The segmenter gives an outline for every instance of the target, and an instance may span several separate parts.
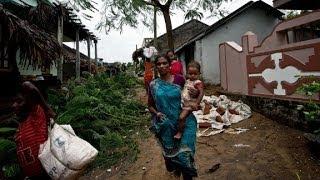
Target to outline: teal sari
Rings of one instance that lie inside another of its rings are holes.
[[[156,136],[162,148],[168,171],[177,171],[181,172],[185,175],[192,177],[197,176],[197,171],[194,165],[194,156],[195,152],[196,136],[197,124],[196,119],[192,113],[188,116],[186,120],[185,127],[181,140],[174,139],[174,135],[176,134],[178,125],[178,120],[181,110],[181,87],[176,84],[167,82],[160,79],[156,79],[150,83],[150,92],[154,102],[157,110],[165,115],[163,119],[158,119],[153,115],[152,127],[150,129]]]

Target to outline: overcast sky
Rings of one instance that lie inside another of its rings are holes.
[[[103,31],[100,32],[94,28],[100,20],[101,16],[99,12],[95,12],[94,14],[90,13],[94,18],[89,21],[85,19],[80,16],[82,23],[90,30],[100,39],[98,42],[98,57],[103,58],[105,62],[113,62],[117,61],[122,62],[130,62],[132,53],[138,44],[138,49],[141,45],[144,37],[153,37],[153,32],[144,26],[140,24],[137,29],[129,27],[124,27],[121,35],[119,31],[113,30],[107,34]],[[223,5],[223,7],[229,11],[230,13],[240,7],[251,0],[232,0],[232,1]],[[176,12],[172,17],[172,24],[174,28],[185,23],[184,17],[182,12]],[[158,15],[158,36],[165,33],[165,25],[164,20],[162,15]],[[213,24],[213,23],[219,19],[216,18],[209,18],[204,17],[201,21],[209,25]],[[87,47],[85,43],[80,43],[80,51],[85,54],[87,54]],[[75,48],[75,43],[67,43],[68,46]],[[92,44],[91,53],[91,57],[94,57],[94,49]],[[271,5],[272,5],[272,0],[262,0]],[[95,0],[96,2],[101,0]],[[151,13],[150,16],[154,16]]]

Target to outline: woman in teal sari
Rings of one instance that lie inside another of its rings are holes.
[[[171,75],[169,61],[164,55],[157,58],[155,63],[161,78],[153,80],[150,85],[148,103],[149,109],[152,114],[153,118],[151,130],[156,136],[162,148],[165,161],[166,167],[169,172],[174,172],[174,174],[180,176],[182,174],[184,179],[190,179],[197,176],[197,171],[194,165],[194,160],[196,140],[197,123],[195,118],[192,113],[186,120],[185,129],[182,137],[179,141],[173,138],[177,131],[178,120],[181,109],[181,90],[183,87],[185,80],[181,75]]]

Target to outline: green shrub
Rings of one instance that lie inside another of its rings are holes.
[[[12,141],[7,139],[0,139],[0,166],[2,173],[6,179],[17,179],[20,174],[21,174],[20,167],[17,160],[16,151],[16,146],[15,142]]]
[[[309,122],[310,125],[317,126],[312,128],[317,130],[314,131],[315,134],[319,134],[320,136],[320,108],[319,103],[317,103],[310,98],[316,93],[319,93],[320,91],[320,82],[313,81],[313,82],[308,84],[304,84],[300,87],[299,87],[297,91],[302,94],[309,96],[309,103],[304,106],[303,108],[303,112],[305,116],[306,120],[310,121]]]
[[[135,94],[134,89],[139,86],[141,86],[141,82],[135,77],[124,74],[120,75],[110,78],[105,75],[99,75],[83,79],[81,83],[77,85],[70,81],[67,86],[69,92],[68,96],[54,94],[48,97],[57,99],[48,102],[54,103],[51,106],[59,106],[55,108],[64,111],[58,111],[58,115],[56,122],[60,124],[71,124],[78,136],[86,140],[99,150],[99,154],[92,167],[109,167],[124,159],[131,160],[135,160],[138,152],[138,147],[135,141],[132,137],[133,133],[137,131],[149,123],[149,116],[146,116],[144,112],[145,106],[140,102],[132,98]]]
[[[16,132],[16,128],[6,127],[0,127],[0,137],[6,137],[6,138],[11,136]]]
[[[8,164],[2,167],[3,173],[5,178],[8,179],[18,179],[19,175],[20,177],[21,172],[19,164],[15,163],[10,163],[12,164]]]
[[[16,146],[15,142],[12,141],[7,139],[0,139],[0,165],[3,165],[7,163],[8,162],[12,161],[16,159],[16,154],[15,156],[16,150]]]

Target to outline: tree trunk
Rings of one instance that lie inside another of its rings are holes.
[[[80,80],[81,72],[81,67],[80,69],[81,65],[80,59],[79,44],[79,29],[77,26],[76,33],[76,79],[79,80]]]
[[[90,57],[91,53],[90,46],[91,40],[89,35],[87,38],[87,47],[88,53],[87,57],[88,55],[89,64],[88,68],[88,72],[91,73],[91,55]]]
[[[170,9],[169,7],[171,6],[166,6],[163,8],[161,8],[161,10],[163,14],[166,26],[167,36],[167,40],[168,46],[170,50],[174,50],[174,41],[173,37],[172,26],[170,14],[169,9]]]

